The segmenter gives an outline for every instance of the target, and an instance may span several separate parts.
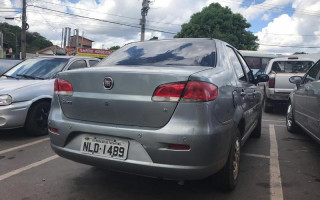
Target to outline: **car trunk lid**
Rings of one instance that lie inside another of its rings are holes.
[[[73,92],[72,96],[59,96],[60,103],[65,116],[72,119],[102,123],[133,126],[140,126],[158,128],[164,126],[170,119],[177,105],[177,102],[156,102],[152,101],[152,97],[155,90],[158,86],[163,84],[177,82],[187,81],[190,75],[200,71],[208,69],[210,67],[196,66],[189,66],[185,67],[181,66],[159,67],[139,66],[116,66],[112,67],[106,67],[84,70],[77,70],[59,74],[59,78],[67,81],[72,84]],[[104,85],[105,78],[111,78],[113,81],[113,87],[107,90]]]
[[[304,76],[304,73],[279,73],[275,75],[275,92],[282,93],[289,93],[293,90],[295,86],[294,84],[289,82],[289,78],[292,76]]]

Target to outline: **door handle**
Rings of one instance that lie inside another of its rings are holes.
[[[241,89],[240,95],[243,96],[247,95],[246,94],[245,90],[243,89]]]

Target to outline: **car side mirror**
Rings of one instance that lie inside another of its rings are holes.
[[[258,83],[261,82],[265,82],[269,81],[269,76],[266,74],[259,74],[258,76],[257,74],[257,79],[256,79]]]
[[[298,87],[296,88],[299,88],[302,82],[302,77],[300,76],[293,76],[289,78],[289,82],[294,84]]]

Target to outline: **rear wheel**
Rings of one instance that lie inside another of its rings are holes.
[[[48,102],[43,101],[35,104],[30,108],[27,118],[26,122],[25,127],[26,130],[29,135],[38,136],[40,136],[48,134],[48,117],[50,109],[50,103]]]
[[[294,120],[294,118],[293,111],[291,103],[288,104],[286,119],[286,126],[288,131],[292,133],[295,133],[297,131],[298,127],[298,126]]]
[[[219,182],[219,186],[222,190],[226,191],[230,191],[234,189],[236,186],[238,179],[239,173],[240,159],[241,141],[240,136],[240,132],[237,128],[237,132],[233,139],[227,162],[223,169],[218,173]]]

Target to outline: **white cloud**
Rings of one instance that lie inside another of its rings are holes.
[[[181,24],[188,22],[192,14],[200,11],[211,3],[217,2],[224,6],[228,6],[234,13],[240,13],[248,20],[264,20],[268,21],[276,12],[282,15],[272,20],[267,26],[257,33],[261,44],[269,44],[299,46],[320,46],[320,34],[319,16],[320,4],[320,0],[266,0],[259,4],[249,3],[245,0],[226,0],[222,1],[218,0],[156,0],[151,6],[147,18],[147,28],[167,31],[177,33],[181,28]],[[30,25],[29,31],[38,32],[56,44],[60,45],[61,35],[61,29],[64,27],[79,28],[80,32],[84,31],[86,37],[94,41],[94,47],[101,48],[102,44],[106,47],[117,45],[123,45],[129,42],[140,40],[140,30],[139,20],[141,17],[141,6],[142,0],[101,0],[97,2],[96,0],[79,0],[76,4],[66,0],[29,0],[27,3],[46,8],[44,9],[36,8],[29,5],[27,9],[28,24]],[[63,12],[71,11],[73,14],[136,26],[137,28],[130,27],[104,22],[91,20],[67,15],[50,11],[45,9],[57,10]],[[282,52],[307,51],[311,52],[320,51],[320,49],[307,49],[279,48],[271,46],[260,46],[260,50]],[[10,8],[17,7],[21,8],[21,0],[0,0],[0,4],[2,8]],[[173,35],[156,31],[146,30],[146,39],[156,36],[161,39],[174,37]],[[290,5],[297,11],[291,16],[285,14],[286,10],[284,7]],[[21,20],[9,21],[9,23],[21,26]],[[15,12],[11,13],[6,13],[7,17],[10,14],[19,18],[21,14]],[[0,22],[3,21],[4,13],[0,13]]]
[[[320,2],[317,0],[304,1],[300,0],[294,0],[292,6],[296,9],[295,13],[291,16],[284,14],[276,18],[265,27],[261,31],[257,33],[261,44],[284,46],[311,47],[320,46],[320,33],[319,14],[315,15],[315,13],[309,11],[315,11],[320,10]],[[291,52],[291,53],[303,51],[305,52],[314,53],[320,52],[320,48],[298,48],[292,47],[282,48],[284,47],[267,46],[261,45],[259,50],[267,51],[271,51],[279,53],[284,52]]]
[[[0,12],[0,22],[5,22],[11,24],[15,24],[14,21],[10,20],[5,20],[6,17],[14,17],[16,14],[17,13],[10,8],[14,8],[14,7],[11,1],[9,0],[0,0],[0,4],[1,6],[2,12]]]
[[[265,21],[268,21],[269,19],[271,14],[270,13],[267,13],[263,14],[263,15],[261,19]]]

